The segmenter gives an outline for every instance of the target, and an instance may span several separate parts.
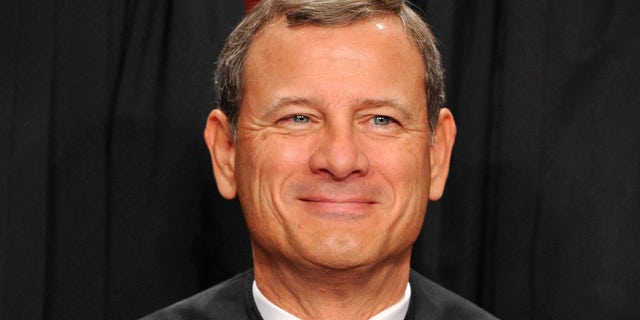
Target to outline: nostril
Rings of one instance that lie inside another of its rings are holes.
[[[310,159],[310,165],[313,172],[330,175],[333,180],[342,180],[354,175],[359,176],[368,173],[369,162],[366,154],[358,143],[350,136],[347,140],[344,136],[340,139],[328,139],[320,143]]]

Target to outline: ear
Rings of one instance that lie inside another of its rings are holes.
[[[210,154],[215,178],[219,192],[225,199],[232,199],[236,196],[237,188],[235,177],[235,145],[227,116],[220,109],[214,109],[209,115],[204,133],[204,138]]]
[[[453,116],[448,108],[441,108],[439,115],[437,125],[432,134],[432,143],[430,148],[431,174],[431,181],[429,197],[430,201],[436,201],[442,196],[448,174],[452,150],[454,143],[457,130]]]

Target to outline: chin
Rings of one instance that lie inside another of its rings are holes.
[[[342,270],[352,269],[373,264],[376,260],[371,251],[372,248],[365,246],[365,243],[346,238],[335,238],[327,240],[322,244],[316,247],[311,253],[309,261],[327,269]]]
[[[369,265],[369,263],[357,257],[349,256],[341,256],[337,257],[333,256],[331,257],[323,257],[317,261],[311,261],[314,265],[326,270],[339,271],[346,271],[360,268]]]

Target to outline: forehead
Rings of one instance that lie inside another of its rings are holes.
[[[277,19],[265,26],[255,38],[248,51],[243,72],[243,105],[263,105],[281,97],[295,96],[332,104],[342,101],[383,100],[394,100],[406,105],[413,105],[421,109],[426,106],[424,84],[424,67],[420,53],[413,41],[408,37],[400,19],[394,16],[380,16],[340,26],[324,26],[310,25],[288,26],[284,18]]]

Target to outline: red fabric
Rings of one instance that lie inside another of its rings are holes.
[[[245,8],[245,9],[247,12],[251,10],[260,0],[244,0]]]

